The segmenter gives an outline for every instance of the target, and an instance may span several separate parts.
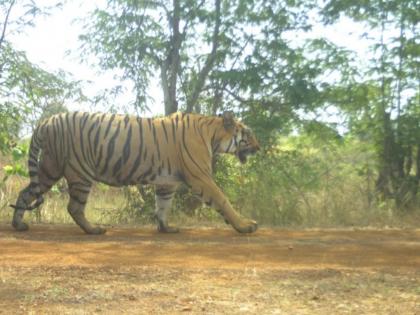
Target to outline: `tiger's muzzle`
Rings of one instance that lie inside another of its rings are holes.
[[[237,152],[237,156],[241,163],[243,164],[247,162],[247,158],[248,156],[256,154],[260,149],[260,147],[258,144],[254,145],[248,144],[244,142],[240,142],[242,143],[239,143],[239,147]]]

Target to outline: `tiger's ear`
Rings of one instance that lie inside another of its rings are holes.
[[[235,122],[234,115],[233,111],[224,111],[222,117],[223,117],[223,121],[224,127],[226,130],[230,130],[234,128],[235,126]]]

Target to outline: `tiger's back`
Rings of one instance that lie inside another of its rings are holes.
[[[66,173],[74,172],[88,180],[99,181],[116,186],[144,183],[164,182],[166,177],[168,182],[175,181],[180,181],[176,152],[178,148],[177,141],[181,136],[178,131],[182,123],[183,114],[176,114],[170,117],[160,118],[141,118],[127,115],[107,114],[65,113],[53,116],[40,125],[39,132],[44,140],[43,149],[49,152],[57,158]]]

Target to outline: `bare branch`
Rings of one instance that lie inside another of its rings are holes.
[[[243,53],[244,52],[246,47],[250,41],[251,40],[251,36],[249,36],[247,40],[246,40],[244,44],[240,49],[234,60],[230,69],[230,70],[234,70],[233,69],[236,63],[239,59],[239,58]]]
[[[237,95],[228,89],[227,90],[226,86],[223,86],[222,90],[225,91],[236,100],[240,102],[241,103],[252,103],[252,100],[248,100],[243,98],[238,95]]]
[[[0,48],[5,39],[6,29],[7,29],[7,25],[12,8],[14,5],[16,1],[17,0],[12,0],[6,14],[5,20],[3,24],[3,28],[1,37],[0,38]]]
[[[169,15],[170,17],[169,11],[165,4],[163,2],[159,1],[142,1],[143,4],[147,6],[146,7],[150,5],[150,6],[155,7],[160,7],[164,10],[168,17]]]
[[[195,106],[197,102],[199,96],[202,90],[208,75],[213,66],[216,59],[216,55],[219,44],[219,32],[220,28],[221,20],[220,0],[215,0],[215,10],[216,18],[215,25],[212,38],[212,49],[209,55],[208,55],[204,66],[200,72],[196,83],[194,87],[193,92],[191,96],[187,101],[187,112],[191,112]]]

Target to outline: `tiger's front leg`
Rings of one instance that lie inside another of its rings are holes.
[[[155,196],[155,203],[156,205],[155,210],[155,214],[158,222],[158,231],[164,233],[175,233],[179,232],[179,229],[168,225],[168,221],[167,216],[171,208],[172,204],[173,197],[175,193],[177,186],[175,185],[156,185]]]
[[[201,197],[204,202],[219,211],[227,222],[232,225],[234,229],[240,233],[252,233],[256,231],[258,227],[258,225],[256,221],[243,217],[238,213],[234,210],[231,204],[219,187],[215,184],[212,178],[208,178],[207,181],[203,179],[197,182],[190,181],[190,183],[195,194]]]

